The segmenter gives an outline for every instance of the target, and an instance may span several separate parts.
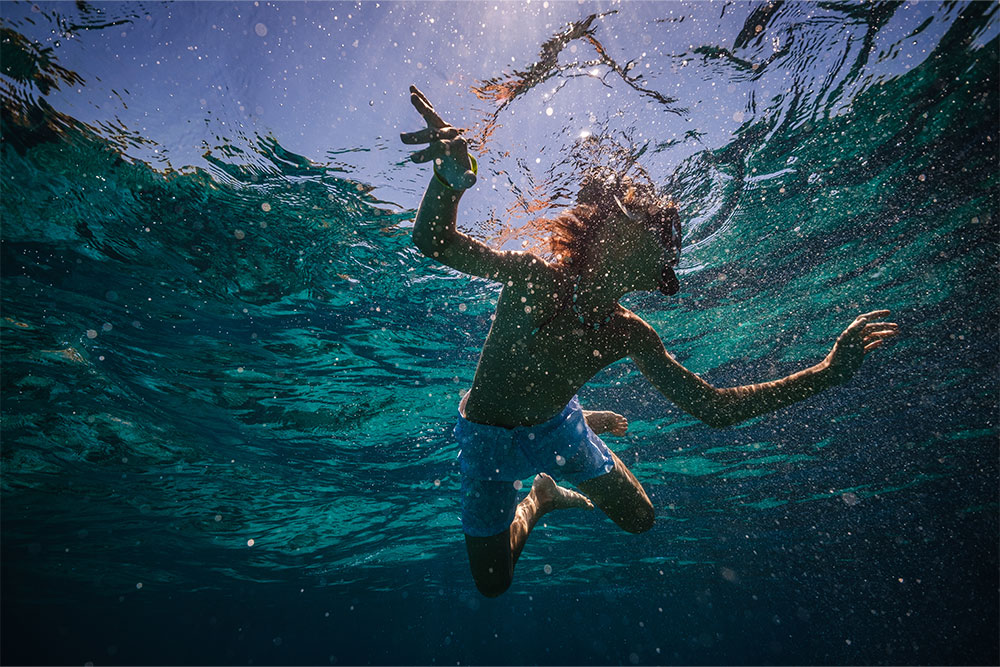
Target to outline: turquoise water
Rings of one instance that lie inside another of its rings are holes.
[[[497,44],[447,89],[430,46],[413,30],[403,71],[368,71],[373,104],[327,122],[331,142],[307,152],[265,120],[263,108],[239,118],[235,102],[206,100],[170,116],[102,54],[127,53],[100,42],[131,30],[161,35],[235,17],[303,45],[250,5],[3,5],[2,171],[2,660],[6,663],[209,663],[987,664],[998,662],[998,251],[998,26],[995,3],[776,4],[553,4],[558,19],[532,21],[513,63]],[[632,424],[627,437],[606,439],[648,489],[658,516],[654,530],[635,537],[594,512],[551,515],[530,537],[509,592],[495,601],[479,597],[468,574],[459,522],[457,448],[450,438],[460,392],[469,387],[499,287],[432,264],[409,244],[413,211],[428,175],[371,122],[417,130],[404,87],[421,76],[454,95],[448,103],[484,139],[481,182],[464,200],[462,227],[498,245],[530,217],[528,204],[564,205],[584,108],[588,132],[623,147],[680,203],[686,239],[677,298],[638,292],[622,301],[652,324],[678,360],[719,387],[777,378],[818,361],[855,314],[886,306],[904,330],[898,341],[872,355],[850,384],[728,430],[711,430],[672,406],[626,361],[606,368],[579,394],[584,407],[620,411]],[[309,12],[358,12],[357,35],[374,40],[389,10],[413,19],[434,7],[439,32],[490,4],[287,5],[299,25],[321,21]],[[215,72],[229,87],[263,85],[263,64],[228,53]],[[561,34],[555,61],[538,56],[544,42]],[[192,53],[181,39],[162,37],[166,53]],[[179,67],[160,81],[194,79]],[[509,22],[529,7],[503,6]]]

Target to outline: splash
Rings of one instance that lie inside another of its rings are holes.
[[[605,17],[617,14],[617,9],[602,13],[590,15],[584,19],[570,23],[561,31],[542,44],[538,58],[525,69],[502,74],[479,82],[471,87],[473,94],[480,100],[491,103],[495,108],[477,131],[471,137],[481,153],[485,153],[486,144],[494,135],[499,114],[518,98],[523,96],[538,85],[555,77],[565,78],[582,77],[598,78],[605,86],[610,87],[606,79],[611,74],[617,75],[626,85],[663,106],[666,111],[682,116],[687,110],[676,106],[677,99],[642,85],[644,78],[641,74],[631,74],[637,61],[631,60],[621,64],[610,54],[597,37],[597,27],[594,22]],[[560,54],[573,42],[578,40],[592,46],[598,57],[583,61],[577,60],[563,64],[559,63]],[[603,76],[593,72],[596,67],[607,68]]]

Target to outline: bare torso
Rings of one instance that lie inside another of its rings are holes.
[[[627,355],[629,323],[636,316],[619,305],[608,323],[595,330],[588,324],[582,324],[569,306],[571,283],[567,275],[554,265],[545,265],[537,274],[523,284],[505,284],[499,297],[493,323],[482,350],[472,388],[462,403],[463,413],[469,421],[511,427],[541,423],[560,412],[581,387],[599,370]],[[533,335],[534,328],[544,323],[543,327]]]

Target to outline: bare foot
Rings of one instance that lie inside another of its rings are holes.
[[[624,436],[628,428],[628,421],[621,415],[611,411],[584,411],[584,417],[587,424],[595,434],[600,434],[606,432],[610,432],[614,435],[619,436]]]
[[[532,485],[531,494],[535,497],[539,510],[543,513],[557,509],[578,508],[594,509],[592,502],[582,494],[557,485],[551,476],[539,472],[536,476]]]

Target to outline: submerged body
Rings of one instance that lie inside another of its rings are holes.
[[[493,322],[483,347],[471,389],[465,398],[464,416],[473,422],[510,427],[538,424],[558,413],[590,378],[606,366],[628,356],[629,327],[636,326],[635,315],[620,305],[612,314],[610,321],[596,330],[581,324],[566,304],[569,298],[570,282],[560,269],[537,258],[520,282],[504,285],[499,296]]]
[[[529,252],[495,250],[456,230],[457,209],[464,190],[476,183],[475,166],[460,131],[443,121],[420,91],[411,86],[411,102],[427,123],[426,129],[400,135],[404,143],[430,145],[412,155],[413,162],[434,161],[435,171],[419,208],[413,231],[413,243],[428,257],[463,272],[502,283],[493,323],[482,351],[471,390],[462,400],[456,435],[462,445],[463,526],[473,578],[483,595],[497,596],[510,586],[514,567],[532,527],[543,514],[556,509],[600,507],[620,528],[635,533],[652,528],[655,510],[640,482],[596,434],[604,428],[575,401],[578,390],[601,369],[628,356],[658,391],[682,409],[711,426],[723,427],[777,409],[849,380],[866,354],[898,331],[895,323],[870,321],[887,315],[887,309],[861,315],[841,334],[824,361],[788,377],[764,383],[723,389],[715,388],[674,360],[650,325],[617,302],[622,295],[638,289],[675,293],[677,280],[670,266],[676,263],[679,246],[679,222],[664,226],[667,217],[646,199],[642,209],[628,210],[635,188],[601,193],[603,208],[590,206],[589,224],[575,227],[586,241],[585,261],[551,263]],[[520,478],[537,472],[531,491],[522,501],[515,500]],[[551,476],[562,474],[586,495],[556,485]],[[581,192],[594,199],[592,181]]]

